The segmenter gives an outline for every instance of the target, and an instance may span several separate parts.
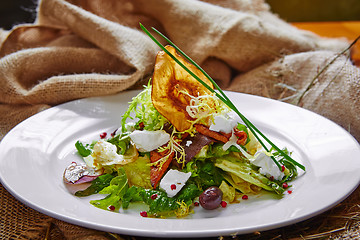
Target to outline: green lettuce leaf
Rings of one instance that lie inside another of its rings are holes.
[[[139,202],[143,200],[144,199],[140,196],[140,192],[144,190],[143,189],[142,187],[131,186],[126,192],[123,197],[122,200],[122,205],[123,209],[128,209],[130,203],[133,202]]]
[[[85,157],[89,156],[92,152],[92,151],[87,144],[87,146],[84,146],[82,142],[78,141],[75,144],[75,146],[80,156]]]
[[[215,167],[214,162],[210,160],[211,159],[205,160],[196,159],[186,165],[190,165],[184,170],[192,173],[191,177],[190,177],[189,181],[195,183],[199,189],[203,190],[211,186],[219,186],[224,179],[221,171],[219,168]]]
[[[121,200],[123,196],[124,196],[128,189],[128,182],[126,174],[123,168],[119,168],[118,172],[118,176],[115,177],[111,180],[110,185],[102,189],[99,193],[100,194],[110,194],[105,197],[105,198],[97,200],[94,200],[90,201],[91,204],[99,208],[106,210],[118,211],[121,206]]]
[[[215,166],[221,169],[227,173],[233,174],[250,183],[269,191],[274,191],[279,194],[281,194],[285,191],[277,182],[271,181],[266,177],[258,172],[253,168],[251,164],[238,158],[230,156],[226,156],[216,160]]]
[[[84,190],[75,192],[75,196],[82,197],[83,197],[98,193],[104,188],[110,185],[110,183],[115,176],[112,174],[105,174],[98,177],[92,181],[90,186]]]
[[[192,183],[188,183],[190,184],[186,184],[183,188],[178,194],[176,197],[177,200],[179,201],[183,201],[189,204],[191,204],[191,203],[193,200],[194,199],[200,195],[202,191],[198,188],[196,184]]]

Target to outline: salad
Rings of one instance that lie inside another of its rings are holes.
[[[280,196],[286,193],[291,193],[290,182],[298,175],[297,166],[285,156],[292,154],[285,148],[280,152],[272,147],[267,150],[243,120],[212,91],[213,85],[196,67],[181,57],[171,45],[164,48],[186,66],[208,86],[207,88],[181,67],[163,50],[157,54],[153,75],[147,86],[136,96],[131,101],[127,110],[122,117],[121,126],[112,133],[103,133],[92,142],[86,143],[79,140],[75,146],[83,161],[82,163],[73,162],[65,169],[63,179],[70,192],[80,198],[98,193],[101,199],[89,201],[93,206],[110,211],[118,212],[122,209],[129,209],[135,204],[142,203],[143,209],[138,213],[144,217],[154,217],[158,218],[175,217],[183,218],[194,212],[198,206],[208,210],[225,208],[228,204],[237,203],[263,191],[268,191]]]

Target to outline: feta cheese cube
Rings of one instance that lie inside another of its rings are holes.
[[[160,182],[160,186],[159,184],[160,189],[161,189],[166,192],[168,197],[174,197],[183,187],[186,183],[189,178],[190,178],[191,174],[190,172],[186,173],[175,170],[170,169],[164,176]]]
[[[281,180],[284,176],[284,174],[274,162],[269,155],[264,152],[259,152],[255,157],[254,159],[250,159],[251,163],[255,165],[256,166],[260,167],[259,171],[260,173],[269,177],[274,177],[274,179],[279,180]]]
[[[214,117],[214,123],[211,124],[209,128],[210,130],[218,132],[231,133],[233,128],[237,126],[238,122],[240,122],[240,119],[235,115],[231,112],[224,115],[219,115]]]
[[[156,149],[161,146],[168,142],[170,139],[170,134],[163,130],[151,131],[144,130],[142,131],[138,130],[134,130],[129,136],[135,145],[137,149],[141,152],[149,152]]]

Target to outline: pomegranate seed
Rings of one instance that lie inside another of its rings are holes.
[[[286,189],[287,187],[288,189],[288,183],[284,182],[282,185],[282,187]]]
[[[247,200],[248,199],[248,195],[243,195],[242,198],[243,200]]]
[[[115,131],[111,133],[111,136],[114,137],[115,136],[118,129],[115,129],[117,130],[113,130]]]
[[[114,211],[115,210],[115,206],[111,205],[108,207],[109,210]]]
[[[148,216],[146,211],[141,211],[140,214],[142,217],[147,217]]]
[[[194,202],[194,206],[199,206],[199,202]]]
[[[289,190],[287,191],[289,195],[290,194],[292,193],[292,190]]]
[[[223,208],[225,208],[227,206],[227,202],[223,201],[220,202],[222,203],[220,203]]]
[[[100,134],[100,138],[103,139],[108,135],[106,134],[108,133],[104,132]]]
[[[158,195],[156,193],[152,195],[151,198],[151,199],[155,200],[156,199]]]
[[[173,184],[170,186],[171,190],[176,190],[176,186],[177,185]]]
[[[281,171],[284,172],[285,170],[285,166],[283,164],[281,167]]]

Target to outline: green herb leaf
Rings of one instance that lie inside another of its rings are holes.
[[[75,146],[78,152],[82,157],[86,157],[90,155],[92,153],[91,149],[88,148],[84,146],[82,142],[78,141],[75,144]]]

